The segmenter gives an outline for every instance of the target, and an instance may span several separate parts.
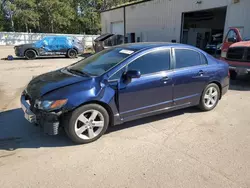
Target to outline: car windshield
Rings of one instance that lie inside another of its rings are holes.
[[[122,61],[129,56],[134,53],[134,50],[130,50],[122,48],[110,48],[112,49],[105,50],[98,53],[78,62],[68,67],[69,70],[74,71],[81,72],[88,75],[95,76],[99,76],[118,64]]]
[[[81,43],[81,41],[77,38],[75,37],[70,38],[74,41],[72,42]]]

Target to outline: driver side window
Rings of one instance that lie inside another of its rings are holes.
[[[150,74],[158,72],[165,71],[170,69],[170,50],[168,49],[163,49],[161,50],[150,52],[142,56],[128,64],[127,69],[126,68],[126,67],[123,68],[110,77],[110,80],[115,80],[120,79],[123,73],[128,70],[136,70],[140,71],[141,75]]]
[[[147,54],[140,57],[128,65],[128,70],[136,70],[140,71],[141,75],[150,74],[168,70],[170,69],[170,50],[168,49],[162,49],[164,50],[159,50],[148,53]]]

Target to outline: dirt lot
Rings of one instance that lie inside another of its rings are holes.
[[[63,133],[54,137],[43,135],[38,127],[31,126],[24,118],[19,103],[19,96],[24,87],[33,76],[65,66],[75,61],[64,58],[55,58],[51,59],[42,59],[31,61],[22,60],[6,61],[0,60],[0,188],[11,188],[44,187],[48,188],[65,187],[106,187],[111,188],[124,187],[172,187],[199,188],[203,187],[220,188],[224,187],[245,188],[250,187],[250,119],[249,115],[250,109],[250,77],[243,77],[237,81],[232,82],[229,92],[220,102],[217,108],[212,112],[202,113],[195,108],[191,108],[167,114],[160,115],[131,122],[109,129],[108,133],[96,142],[85,145],[73,145]],[[13,53],[13,48],[7,47],[0,47],[0,58]]]

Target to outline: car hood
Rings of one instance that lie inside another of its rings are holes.
[[[31,80],[26,89],[27,94],[33,99],[38,99],[40,98],[47,93],[60,88],[77,83],[82,81],[91,79],[91,77],[85,77],[74,75],[70,73],[64,68],[64,69],[57,70],[52,72],[46,73],[42,75],[38,76]]]
[[[15,47],[19,48],[23,47],[27,48],[35,46],[34,45],[34,43],[27,43],[29,44],[16,45]]]
[[[238,42],[231,45],[230,47],[250,47],[250,41],[241,41],[243,42]]]

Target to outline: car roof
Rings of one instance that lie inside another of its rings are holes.
[[[193,46],[188,45],[184,44],[176,43],[158,42],[143,42],[141,43],[132,43],[124,44],[117,46],[116,47],[128,49],[137,51],[141,50],[145,50],[154,48],[163,47],[173,47],[186,48],[198,50],[200,51],[199,49]]]
[[[54,37],[59,38],[72,38],[72,36],[68,36],[64,35],[66,36],[62,35],[56,35],[52,36],[46,36],[43,38],[56,38]]]

